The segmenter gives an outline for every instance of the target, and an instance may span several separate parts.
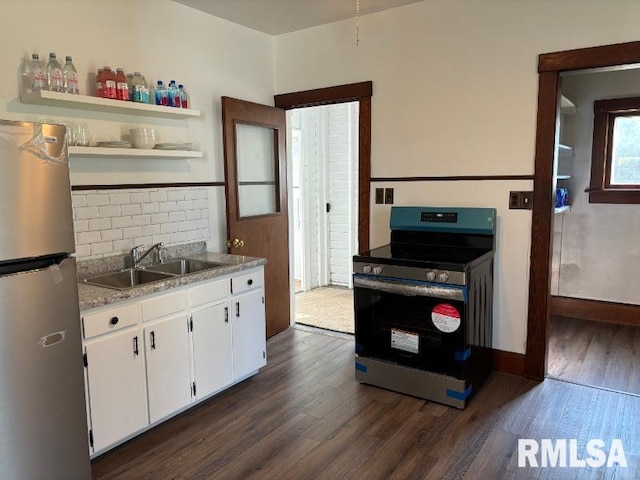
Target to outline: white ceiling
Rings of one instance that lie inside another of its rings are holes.
[[[355,17],[356,0],[173,0],[180,3],[204,12],[271,35],[277,35]],[[364,15],[408,4],[415,3],[423,0],[360,0],[360,14]]]

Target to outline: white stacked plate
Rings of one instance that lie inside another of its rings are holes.
[[[95,144],[99,147],[112,148],[131,148],[131,146],[130,142],[126,141],[100,141]]]
[[[191,142],[173,142],[169,143],[160,143],[156,144],[155,148],[161,150],[188,150],[186,151],[194,150],[195,144]]]

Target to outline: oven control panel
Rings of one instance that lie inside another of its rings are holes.
[[[353,262],[353,274],[378,275],[392,278],[422,281],[437,283],[457,285],[466,285],[466,276],[464,272],[421,268],[395,265],[384,265],[375,263],[363,262]]]
[[[428,222],[451,223],[457,223],[458,219],[458,212],[421,212],[421,222]]]

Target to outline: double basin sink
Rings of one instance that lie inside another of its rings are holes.
[[[121,290],[165,280],[179,276],[195,273],[220,267],[226,265],[221,263],[190,259],[183,258],[144,267],[124,269],[125,270],[92,275],[83,279],[83,283],[109,288]]]

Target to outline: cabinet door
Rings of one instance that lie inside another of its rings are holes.
[[[232,365],[231,330],[229,319],[228,302],[217,304],[192,312],[193,329],[192,333],[196,395],[198,400],[230,384],[233,380]]]
[[[142,343],[139,329],[120,333],[115,333],[103,339],[86,344],[85,351],[87,358],[87,372],[91,425],[93,431],[94,451],[98,451],[132,434],[148,425],[147,399],[145,385],[145,370]]]
[[[232,336],[233,368],[234,380],[243,377],[255,371],[266,364],[266,336],[265,313],[262,288],[245,294],[232,297]]]
[[[191,402],[191,384],[188,327],[186,315],[180,315],[157,322],[144,328],[149,404],[149,412],[150,422],[153,423],[173,413]]]

